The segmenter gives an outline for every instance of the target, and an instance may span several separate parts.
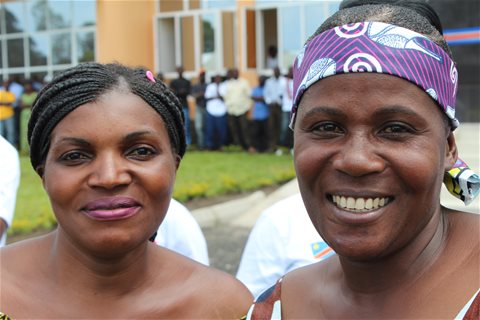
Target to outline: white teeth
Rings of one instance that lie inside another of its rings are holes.
[[[369,197],[365,203],[365,209],[369,210],[373,208],[373,200],[370,198]]]
[[[365,209],[365,200],[362,198],[358,198],[355,203],[355,209],[357,210],[361,210]]]
[[[347,206],[345,206],[349,209],[354,209],[355,207],[355,199],[351,197],[348,197],[347,200]]]
[[[348,211],[359,212],[365,212],[375,210],[388,204],[388,198],[384,197],[382,198],[376,197],[378,198],[357,198],[334,195],[332,197],[334,203],[339,207],[343,209],[347,209]]]

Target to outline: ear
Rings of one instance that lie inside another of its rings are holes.
[[[42,179],[43,181],[44,171],[44,167],[43,165],[39,165],[35,170],[36,172]]]
[[[175,159],[174,158],[175,162],[176,172],[178,169],[181,161],[181,157],[177,154],[174,155]]]
[[[445,155],[444,167],[444,171],[448,171],[449,170],[453,167],[457,160],[458,156],[458,150],[456,144],[455,137],[453,133],[454,132],[450,132],[447,138],[446,144]]]

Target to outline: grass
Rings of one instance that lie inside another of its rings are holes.
[[[243,152],[230,151],[226,152],[198,152],[192,151],[187,153],[181,163],[178,173],[173,196],[182,202],[197,198],[213,197],[226,194],[254,190],[266,186],[280,184],[293,178],[295,174],[290,154],[279,156],[272,154],[250,154]],[[17,204],[13,223],[9,231],[9,235],[22,235],[41,230],[49,230],[56,226],[56,221],[49,204],[48,197],[43,189],[40,179],[31,167],[28,157],[22,156],[21,161],[22,176],[17,196]]]

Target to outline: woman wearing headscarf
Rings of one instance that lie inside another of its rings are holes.
[[[87,63],[79,65],[60,74],[40,92],[33,106],[28,133],[31,163],[41,178],[58,222],[56,230],[44,236],[10,245],[1,251],[2,265],[0,311],[13,318],[62,319],[73,318],[92,319],[227,318],[241,317],[251,302],[251,296],[246,288],[231,276],[207,267],[148,241],[164,218],[170,203],[176,172],[186,148],[182,105],[172,92],[149,71],[129,68],[118,64]]]
[[[294,133],[294,160],[301,194],[311,220],[320,235],[337,254],[329,259],[294,271],[286,275],[260,297],[248,313],[251,319],[308,319],[356,319],[451,319],[456,318],[479,319],[480,216],[446,208],[439,203],[442,180],[452,192],[468,203],[478,194],[479,177],[458,158],[453,130],[459,125],[455,115],[455,99],[458,81],[456,68],[444,39],[438,17],[424,1],[354,1],[343,2],[338,12],[328,19],[307,42],[295,61],[294,74],[294,98],[291,123]]]

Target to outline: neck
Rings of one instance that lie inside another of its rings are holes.
[[[74,244],[65,234],[59,226],[57,230],[53,235],[51,253],[49,256],[48,263],[51,273],[54,277],[58,285],[67,287],[72,288],[78,292],[89,292],[97,294],[101,293],[104,294],[117,296],[126,294],[143,285],[148,277],[149,267],[151,264],[153,244],[147,242],[125,254],[114,256],[104,257],[99,253],[92,254],[88,249],[82,248]]]
[[[414,284],[430,267],[440,255],[445,246],[448,229],[448,222],[439,208],[439,214],[434,214],[430,220],[417,237],[403,247],[398,251],[385,258],[380,258],[374,261],[362,262],[348,260],[344,258],[340,258],[346,287],[351,291],[364,294],[385,292]]]

